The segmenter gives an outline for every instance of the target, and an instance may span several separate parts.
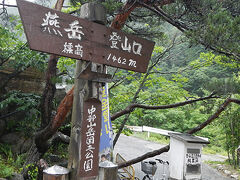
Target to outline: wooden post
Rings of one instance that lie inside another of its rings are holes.
[[[43,180],[68,180],[67,175],[53,175],[45,174],[44,172],[43,176]]]
[[[85,69],[90,66],[92,71],[102,73],[106,72],[106,68],[102,65],[98,65],[96,64],[83,61],[77,61],[76,67],[75,78],[75,83],[74,96],[72,116],[72,122],[71,137],[69,151],[69,156],[68,169],[71,169],[70,178],[72,180],[76,180],[80,179],[78,175],[79,175],[79,169],[80,165],[81,153],[81,130],[83,118],[83,103],[85,99],[92,98],[101,99],[101,94],[102,84],[97,82],[87,81],[89,80],[78,79],[79,74]],[[99,4],[95,3],[88,3],[81,6],[80,18],[84,18],[98,23],[105,24],[106,19],[105,15],[105,11],[104,7]]]
[[[237,163],[239,170],[240,168],[240,144],[237,149]]]
[[[48,168],[43,171],[43,180],[71,180],[67,177],[70,177],[68,176],[69,174],[69,170],[63,167],[56,165],[53,166]]]
[[[105,161],[105,162],[100,163],[99,174],[98,180],[117,180],[117,176],[118,166],[109,161]]]

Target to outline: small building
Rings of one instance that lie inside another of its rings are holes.
[[[209,144],[209,141],[189,134],[175,133],[170,133],[170,141],[169,162],[169,170],[170,174],[169,179],[176,180],[200,180],[202,177],[201,173],[202,171],[202,162],[201,158],[202,154],[202,148],[204,144]]]

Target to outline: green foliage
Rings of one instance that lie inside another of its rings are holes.
[[[155,44],[152,56],[157,55],[163,52],[164,51],[164,47],[156,45]]]
[[[205,66],[203,67],[211,66],[217,64],[218,64],[224,67],[234,68],[238,68],[239,66],[239,64],[236,60],[228,58],[227,56],[221,55],[217,55],[212,52],[209,52],[205,53],[200,53],[200,55],[198,59],[189,64],[195,68],[199,68]]]
[[[68,71],[70,65],[71,67],[72,65],[72,69],[76,67],[75,66],[76,60],[70,58],[62,57],[61,57],[58,59],[57,68],[61,71],[59,72],[63,72]]]
[[[7,130],[12,131],[16,130],[19,131],[23,131],[27,134],[31,135],[39,126],[40,123],[38,118],[39,114],[39,111],[37,107],[41,97],[30,93],[22,93],[19,91],[6,92],[7,85],[10,80],[26,70],[27,68],[32,67],[40,71],[44,71],[46,67],[46,60],[47,56],[45,54],[30,50],[25,42],[23,35],[23,27],[20,20],[16,17],[12,17],[11,20],[14,25],[12,28],[13,29],[0,25],[0,70],[6,70],[12,72],[8,74],[3,73],[5,78],[2,78],[0,82],[0,91],[6,94],[1,94],[0,103],[0,109],[1,117],[7,115],[11,113],[16,113],[19,117],[19,121],[7,121]]]
[[[49,149],[47,153],[44,156],[45,159],[49,162],[51,162],[50,158],[49,160],[49,155],[52,155],[53,154],[57,156],[62,159],[68,159],[68,151],[65,150],[68,149],[68,145],[66,144],[64,144],[60,142],[55,142]],[[52,165],[54,165],[53,163]]]
[[[45,69],[45,63],[46,55],[35,51],[31,51],[24,42],[19,39],[19,37],[22,33],[23,32],[22,25],[18,24],[15,28],[14,32],[12,32],[8,29],[0,25],[0,68],[3,69],[4,67],[4,63],[7,63],[7,67],[9,67],[13,68],[17,71],[22,71],[28,67],[30,66],[35,67],[41,70]],[[14,59],[10,62],[9,59]]]
[[[237,24],[239,17],[233,15],[230,11],[234,7],[228,8],[227,3],[218,3],[214,0],[193,1],[185,2],[179,0],[174,3],[163,7],[164,11],[170,14],[171,17],[178,19],[192,29],[183,36],[176,38],[175,45],[161,60],[153,69],[148,76],[137,97],[136,103],[148,105],[166,105],[197,98],[208,95],[212,92],[216,92],[220,95],[224,97],[234,93],[239,93],[239,82],[234,79],[234,76],[238,78],[239,64],[238,60],[239,56],[239,27]],[[141,126],[144,125],[181,132],[185,132],[197,126],[208,119],[219,107],[222,102],[214,99],[176,108],[163,110],[151,110],[135,109],[131,114],[129,118],[128,124]],[[162,38],[171,37],[163,42],[157,41],[150,64],[151,66],[167,48],[165,42],[169,42],[178,31],[168,25],[164,25],[166,29],[160,26],[161,18],[157,19],[154,15],[141,9],[132,12],[131,18],[128,23],[130,33],[143,34],[152,37],[151,33],[155,33],[154,29],[158,27],[158,32],[163,31]],[[116,79],[125,81],[110,91],[110,106],[112,114],[126,108],[133,101],[133,96],[140,85],[144,78],[143,74],[132,73],[123,71],[119,71],[116,75]],[[219,153],[223,153],[223,147],[226,142],[225,135],[222,131],[223,130],[222,123],[218,119],[196,134],[209,138],[211,143],[205,151]],[[214,47],[217,51],[225,53],[225,55],[206,50],[209,46]],[[114,121],[118,127],[124,118],[122,117]],[[200,42],[206,46],[204,47],[195,44]]]
[[[81,5],[81,3],[79,2],[74,2],[74,6],[71,6],[67,8],[62,9],[62,12],[67,13],[69,13],[80,9]]]
[[[37,99],[38,101],[40,97],[37,95],[25,93],[21,93],[20,91],[11,91],[5,95],[3,99],[5,99],[0,102],[0,108],[3,109],[7,108],[8,106],[12,104],[16,104],[18,107],[15,109],[18,111],[24,111],[28,110],[31,106],[36,107],[38,104]]]
[[[222,78],[220,79],[216,78],[212,78],[210,82],[207,84],[206,84],[205,88],[212,92],[214,91],[219,95],[227,95],[236,94],[240,93],[240,84],[233,79],[235,78]],[[221,87],[222,88],[217,88],[217,87]]]
[[[240,176],[240,172],[239,168],[236,169],[235,167],[235,170],[233,166],[231,166],[231,161],[227,160],[224,161],[203,161],[206,163],[216,169],[220,167],[218,166],[221,165],[223,169],[223,171],[226,170],[230,171],[232,174],[236,174],[236,175]]]
[[[115,12],[116,10],[121,8],[123,4],[123,3],[115,1],[116,0],[104,0],[106,1],[102,3],[105,7],[107,9],[107,13],[112,14],[113,14],[114,10]]]
[[[60,73],[63,73],[64,77],[62,80],[59,76],[58,79],[58,81],[54,81],[60,83],[64,81],[66,83],[73,84],[74,76],[74,71],[75,73],[74,69],[76,68],[76,60],[74,59],[64,57],[60,57],[58,60],[57,65],[57,67]]]
[[[0,178],[7,178],[11,177],[11,175],[15,172],[20,172],[24,161],[24,155],[18,155],[15,157],[12,152],[10,146],[6,144],[0,144]]]
[[[192,45],[202,43],[204,46],[222,54],[226,55],[225,59],[230,61],[235,60],[236,63],[239,63],[240,55],[240,50],[239,46],[240,38],[239,34],[240,30],[239,21],[240,23],[240,15],[238,10],[236,10],[240,8],[239,2],[234,0],[216,1],[218,0],[202,0],[200,1],[196,0],[185,2],[187,1],[178,0],[173,3],[163,7],[164,11],[171,17],[174,17],[174,19],[187,27],[185,33],[189,39]]]
[[[223,85],[226,81],[226,79],[230,79],[229,84],[234,74],[238,72],[238,68],[230,68],[227,66],[223,66],[210,61],[209,61],[208,65],[200,63],[196,63],[196,61],[195,61],[190,64],[198,67],[198,68],[191,70],[187,72],[184,72],[184,75],[189,78],[188,82],[184,84],[184,88],[187,90],[200,96],[202,96],[205,94],[205,90],[207,90],[211,92],[219,91],[223,90],[224,86],[220,86],[223,89],[219,89],[219,84],[217,85],[217,81],[220,83],[221,80]],[[214,87],[214,83],[217,86]]]
[[[238,166],[237,153],[236,149],[237,149],[240,144],[240,120],[239,122],[240,114],[240,109],[239,105],[232,104],[226,111],[225,111],[223,116],[221,117],[222,127],[222,131],[224,132],[225,136],[226,139],[224,140],[226,141],[225,148],[230,156],[232,161],[232,166],[233,164],[236,168]],[[239,98],[240,96],[236,94],[236,98]]]
[[[11,122],[13,121],[9,121],[6,127],[10,130],[14,128],[18,131],[22,131],[29,135],[35,131],[40,125],[39,119],[38,118],[40,113],[38,109],[38,107],[40,100],[40,96],[29,93],[22,93],[19,91],[12,91],[3,96],[2,100],[0,103],[0,109],[2,110],[6,109],[18,112],[24,112],[24,116],[22,120]]]
[[[28,164],[26,167],[28,170],[28,177],[32,180],[37,180],[38,174],[38,167],[36,165],[32,164]]]
[[[185,23],[191,30],[186,33],[186,37],[182,36],[176,39],[174,47],[163,56],[164,51],[168,48],[166,44],[171,44],[171,40],[178,31],[170,25],[163,24],[163,19],[154,15],[144,8],[137,8],[131,15],[124,30],[132,34],[136,34],[148,39],[154,39],[156,43],[150,64],[151,65],[158,61],[161,56],[161,61],[155,66],[146,79],[144,74],[136,73],[129,71],[120,70],[115,75],[116,82],[124,81],[110,91],[110,109],[112,114],[124,109],[132,102],[148,105],[164,105],[171,104],[202,96],[208,95],[213,91],[217,91],[219,95],[228,95],[234,93],[239,93],[239,63],[237,60],[239,57],[240,27],[239,4],[232,1],[199,0],[188,1],[176,0],[176,2],[163,7],[164,12],[168,13],[172,19],[178,19],[180,23]],[[136,109],[131,113],[128,124],[141,126],[146,125],[175,131],[184,132],[199,125],[212,115],[222,102],[220,101],[212,100],[197,103],[177,108],[162,110],[150,110]],[[3,64],[14,69],[17,72],[24,71],[28,66],[33,66],[43,70],[45,66],[46,55],[29,50],[23,41],[18,39],[23,33],[21,24],[18,21],[13,32],[2,26],[0,28],[0,69],[4,69]],[[239,137],[238,130],[239,108],[233,105],[230,110],[223,116],[197,134],[209,138],[215,152],[221,152],[222,145],[226,143],[225,148],[231,153],[237,145]],[[30,132],[39,127],[38,118],[39,112],[37,108],[39,100],[38,96],[16,92],[10,92],[1,99],[0,105],[0,109],[4,109],[11,108],[15,111],[26,111],[26,119],[16,124],[8,124],[8,128],[11,129],[16,126],[20,130],[25,130],[25,132]],[[66,73],[73,78],[73,70],[75,67],[75,60],[67,58],[60,58],[58,62],[58,68],[61,73]],[[107,8],[107,12],[111,15],[123,5],[120,1],[106,0],[103,4]],[[82,3],[87,2],[87,0],[71,0],[75,7],[71,7],[65,10],[66,13],[78,9]],[[208,52],[201,46],[191,46],[200,42],[207,48],[210,46],[218,51],[227,54],[223,55],[216,54],[212,51]],[[34,179],[37,173],[35,165],[28,165],[32,170],[30,176]],[[124,116],[114,121],[115,128],[119,128]],[[152,134],[154,140],[162,138]],[[58,82],[62,80],[57,78],[51,81]],[[124,130],[124,133],[131,134],[131,131]],[[64,146],[58,146],[60,150],[64,150]],[[190,37],[190,43],[185,39]],[[109,15],[108,20],[113,19]],[[66,155],[60,154],[63,158]],[[139,93],[135,96],[138,89]],[[144,85],[140,86],[143,81]]]
[[[208,24],[207,29],[203,29],[208,31],[205,36],[205,41],[206,41],[212,44],[213,43],[217,45],[218,45],[226,50],[238,53],[240,52],[239,45],[240,40],[239,33],[240,28],[239,25],[240,21],[240,17],[238,16],[232,16],[230,12],[225,9],[218,9],[218,11],[208,15],[207,24]]]
[[[14,170],[15,169],[10,166],[6,165],[2,157],[1,156],[0,154],[0,178],[5,178],[9,177],[13,174]]]
[[[165,136],[159,134],[153,133],[149,133],[149,137],[148,138],[148,133],[146,132],[135,132],[134,131],[133,136],[146,140],[154,142],[161,144],[165,144],[165,145],[169,144],[169,138]]]

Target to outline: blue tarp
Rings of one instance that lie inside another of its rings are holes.
[[[113,135],[112,126],[110,118],[109,107],[108,89],[108,87],[107,82],[103,89],[102,98],[102,124],[100,140],[100,145],[99,154],[103,154],[109,159],[113,150]]]

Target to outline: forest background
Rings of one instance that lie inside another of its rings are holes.
[[[132,34],[155,41],[156,43],[147,73],[142,74],[109,67],[108,72],[113,75],[113,82],[109,84],[110,104],[110,111],[112,115],[113,124],[117,132],[121,133],[125,124],[140,126],[145,125],[163,129],[181,132],[187,132],[213,116],[223,106],[220,116],[196,134],[205,137],[209,138],[213,153],[219,153],[225,151],[232,165],[236,168],[239,162],[236,150],[240,144],[240,113],[239,105],[240,79],[239,75],[240,45],[240,3],[236,0],[206,0],[197,1],[193,0],[159,1],[127,1],[127,2],[107,0],[101,3],[107,8],[107,26],[111,26]],[[59,152],[58,156],[66,159],[68,155],[63,152],[67,145],[66,138],[59,139],[56,133],[69,136],[71,131],[70,122],[71,116],[69,112],[67,118],[62,126],[48,138],[46,138],[47,144],[39,139],[39,135],[52,121],[58,113],[58,107],[61,102],[55,95],[56,84],[72,86],[73,82],[75,64],[76,60],[61,57],[56,61],[55,72],[46,82],[45,90],[37,93],[24,92],[18,88],[14,90],[10,88],[13,81],[19,76],[31,68],[38,73],[44,72],[49,73],[49,55],[29,50],[25,39],[21,22],[19,17],[8,14],[6,8],[2,6],[1,11],[0,44],[0,144],[0,177],[8,177],[14,172],[20,172],[23,165],[31,172],[29,176],[36,176],[38,169],[36,165],[40,157],[47,157],[57,145]],[[21,151],[15,149],[17,142],[7,142],[6,137],[15,133],[23,138],[27,148]],[[78,15],[80,6],[87,1],[80,1],[74,0],[63,8],[64,12]],[[35,143],[39,153],[35,161],[26,164],[28,149]],[[116,16],[129,14],[127,21],[120,24],[116,23]],[[236,103],[223,105],[229,99],[234,99]],[[49,1],[36,1],[48,7]],[[48,104],[44,103],[47,97],[53,100]],[[47,96],[46,89],[50,92]],[[114,143],[118,143],[116,137]]]

